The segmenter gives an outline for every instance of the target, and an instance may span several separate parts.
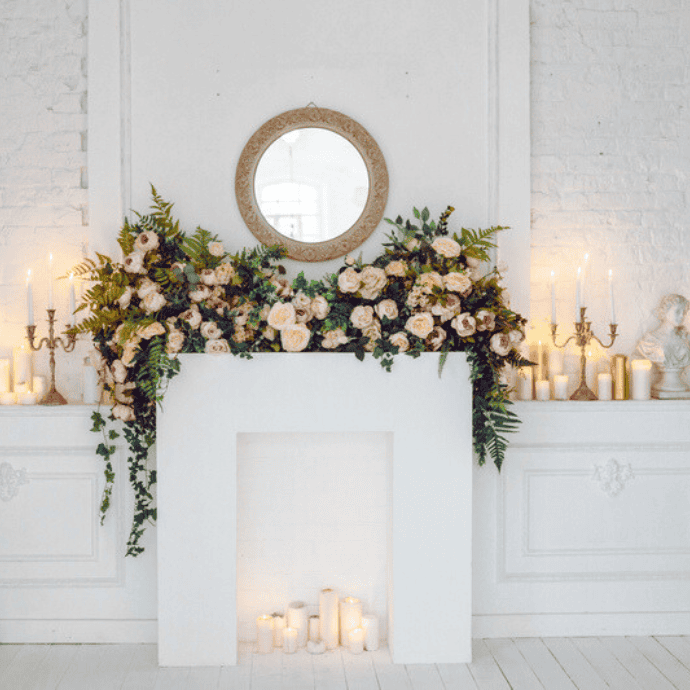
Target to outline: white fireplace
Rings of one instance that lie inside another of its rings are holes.
[[[182,355],[182,373],[172,382],[158,421],[158,581],[159,661],[162,666],[237,664],[238,612],[247,608],[238,599],[238,486],[246,472],[238,471],[238,451],[262,434],[271,442],[298,437],[300,444],[370,437],[385,448],[386,485],[380,485],[387,514],[385,556],[388,642],[395,663],[461,663],[471,660],[471,532],[472,499],[471,392],[464,356],[451,354],[439,379],[437,354],[426,354],[417,359],[398,357],[391,373],[385,372],[371,356],[360,362],[351,354],[260,354],[249,361],[225,355]],[[284,504],[266,502],[267,520],[281,520]],[[318,603],[316,579],[303,586],[315,589],[307,604]],[[375,592],[377,582],[360,583],[365,591]],[[305,577],[312,576],[313,566],[305,562]],[[291,452],[291,462],[299,462],[300,453]]]

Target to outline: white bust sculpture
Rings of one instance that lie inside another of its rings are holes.
[[[681,295],[669,294],[662,299],[657,310],[657,316],[660,322],[657,328],[645,334],[637,344],[635,355],[639,355],[652,361],[659,375],[652,387],[652,396],[659,398],[690,398],[690,390],[680,377],[684,369],[690,365],[690,339],[687,331],[682,324],[690,307],[690,302]]]

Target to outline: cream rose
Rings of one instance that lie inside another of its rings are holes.
[[[165,297],[160,293],[155,292],[147,294],[142,303],[146,312],[150,314],[158,311],[164,307],[167,303]]]
[[[223,256],[225,250],[224,249],[222,242],[211,242],[208,246],[209,253],[215,257],[219,257]]]
[[[310,308],[295,308],[295,322],[305,324],[311,320],[312,316]]]
[[[127,370],[125,366],[121,360],[117,359],[113,361],[111,367],[111,371],[113,378],[114,382],[119,383],[124,383],[127,377]]]
[[[522,331],[518,329],[514,329],[509,332],[509,337],[512,345],[517,346],[525,339],[525,335]]]
[[[219,339],[222,335],[222,331],[215,322],[211,321],[206,321],[201,324],[200,328],[200,332],[203,337],[207,339]]]
[[[237,314],[234,319],[235,325],[241,327],[247,325],[249,319],[249,315],[255,303],[249,302],[245,302],[237,307]]]
[[[377,315],[381,320],[385,317],[392,321],[397,318],[399,314],[397,305],[395,301],[391,299],[386,299],[376,304],[375,309]]]
[[[130,344],[125,346],[121,360],[126,367],[130,367],[133,363],[133,361],[138,349],[138,345],[134,344]]]
[[[461,252],[461,247],[459,243],[452,239],[447,237],[438,237],[430,246],[439,254],[447,258],[454,258],[459,256]]]
[[[116,403],[127,404],[131,404],[133,401],[133,396],[128,393],[136,387],[136,385],[133,381],[125,384],[120,383],[115,385],[113,391],[113,396]]]
[[[169,354],[175,354],[181,351],[185,341],[185,336],[180,330],[174,330],[169,333],[166,348],[166,352]]]
[[[442,276],[438,273],[433,271],[431,272],[423,273],[418,279],[417,283],[426,294],[432,294],[434,289],[443,290],[444,286],[444,282]]]
[[[294,306],[290,303],[277,302],[272,306],[267,318],[268,325],[271,326],[277,330],[281,330],[285,327],[296,324],[296,314]]]
[[[143,277],[139,282],[137,289],[137,295],[140,299],[144,299],[148,295],[155,292],[159,292],[161,289],[159,285],[147,277]]]
[[[348,266],[352,266],[354,265],[356,260],[355,259],[352,255],[347,255],[344,260],[345,264]]]
[[[235,274],[235,270],[233,266],[228,262],[224,262],[219,265],[215,270],[216,283],[219,285],[226,285],[230,283]]]
[[[134,251],[124,258],[123,264],[125,272],[132,273],[144,273],[144,254],[138,251]]]
[[[217,282],[216,274],[213,269],[206,268],[201,270],[199,274],[200,279],[202,284],[209,286],[215,286]]]
[[[355,293],[359,290],[361,283],[360,273],[350,266],[340,273],[338,279],[338,286],[341,291],[345,293]]]
[[[369,342],[364,347],[365,350],[370,352],[374,350],[376,341],[381,337],[381,325],[379,321],[375,319],[373,322],[362,330],[362,335],[368,338]]]
[[[135,249],[145,254],[148,251],[155,249],[159,246],[159,237],[154,231],[144,231],[136,239],[134,245]]]
[[[391,335],[389,339],[392,344],[397,347],[399,353],[403,353],[408,351],[410,346],[409,340],[407,336],[404,332],[400,331]]]
[[[192,329],[197,329],[200,325],[202,321],[202,317],[196,305],[193,305],[193,307],[185,311],[179,315],[179,318],[187,322]]]
[[[117,301],[118,304],[121,309],[126,309],[130,306],[131,299],[134,294],[134,290],[131,286],[127,286],[123,293]]]
[[[311,304],[311,299],[304,293],[300,291],[293,297],[291,301],[295,309],[306,309],[310,308]]]
[[[262,332],[263,336],[268,340],[272,342],[275,338],[277,334],[277,330],[271,326],[267,326]]]
[[[353,310],[350,316],[350,321],[355,328],[363,329],[370,325],[373,321],[374,315],[374,308],[370,306],[357,305]]]
[[[477,331],[483,331],[487,330],[490,331],[494,330],[495,326],[495,315],[491,312],[487,310],[481,310],[475,314],[476,323]]]
[[[366,266],[361,273],[361,282],[360,293],[362,298],[371,300],[377,298],[387,282],[387,278],[384,269],[371,266]]]
[[[249,337],[250,330],[242,326],[240,326],[235,328],[232,336],[232,340],[237,343],[242,343],[246,342]]]
[[[426,341],[432,351],[436,351],[440,349],[444,341],[446,340],[447,334],[445,330],[439,326],[435,326],[429,335]]]
[[[120,420],[124,422],[134,421],[135,415],[133,408],[127,405],[118,403],[113,406],[112,411],[113,417]]]
[[[165,327],[159,322],[155,322],[145,327],[140,333],[141,339],[149,339],[155,336],[164,334],[166,331]]]
[[[342,329],[334,329],[325,333],[322,342],[322,347],[326,349],[334,349],[341,345],[347,344],[348,340],[349,340]]]
[[[226,339],[221,338],[217,339],[211,339],[206,341],[205,352],[211,354],[221,354],[230,352],[230,348],[229,344]]]
[[[476,320],[468,312],[464,312],[455,317],[451,322],[451,325],[456,331],[460,337],[468,337],[472,335],[476,332]]]
[[[457,272],[450,272],[444,276],[443,281],[447,290],[463,294],[469,294],[472,288],[472,282],[469,276],[463,273]]]
[[[285,278],[281,278],[274,276],[272,276],[269,281],[276,289],[276,294],[280,297],[288,297],[292,296],[293,290],[289,281]]]
[[[316,319],[323,320],[327,317],[330,312],[330,306],[325,297],[321,295],[318,295],[312,299],[310,306],[311,312]]]
[[[431,313],[438,317],[442,324],[448,321],[461,311],[461,300],[456,294],[452,293],[445,294],[445,304],[440,300],[431,307]]]
[[[493,335],[490,340],[490,347],[494,352],[500,356],[507,356],[512,348],[512,345],[509,335],[502,332],[500,332]]]
[[[414,251],[420,247],[420,242],[417,238],[412,238],[405,243],[405,248],[406,246],[407,250],[411,252]]]
[[[311,335],[311,331],[307,327],[302,324],[286,325],[280,332],[281,340],[281,344],[284,350],[288,352],[299,352],[304,350],[307,346]]]
[[[423,308],[428,306],[429,302],[429,297],[425,294],[420,286],[414,285],[408,294],[406,301],[407,306],[411,308],[421,307]]]
[[[407,331],[420,338],[424,339],[431,333],[434,327],[433,316],[428,312],[423,312],[415,314],[408,318],[405,327]]]
[[[407,267],[406,263],[400,260],[396,260],[391,262],[384,268],[386,275],[394,277],[404,277],[406,273]]]
[[[192,302],[198,303],[207,299],[211,296],[211,291],[209,287],[205,285],[198,285],[194,290],[190,290],[188,294],[189,297]]]

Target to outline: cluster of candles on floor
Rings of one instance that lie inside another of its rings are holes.
[[[377,650],[379,646],[379,627],[378,618],[374,615],[362,615],[362,601],[353,597],[346,597],[339,600],[336,591],[332,589],[325,589],[320,592],[319,603],[319,615],[307,616],[307,608],[304,602],[292,602],[288,607],[286,615],[278,613],[260,616],[257,620],[257,652],[262,653],[271,653],[275,647],[282,648],[284,653],[294,653],[299,649],[305,647],[310,654],[319,654],[335,649],[340,645],[347,648],[354,654]]]
[[[596,380],[597,398],[602,401],[631,399],[636,400],[647,400],[651,399],[652,365],[651,361],[644,359],[630,359],[624,355],[618,354],[612,357],[609,371],[596,372],[593,364],[588,377],[588,384],[592,389]],[[537,347],[536,366],[519,367],[518,373],[517,394],[519,399],[545,401],[552,400],[568,400],[569,376],[563,373],[564,365],[563,352],[556,350],[548,351],[540,340]]]

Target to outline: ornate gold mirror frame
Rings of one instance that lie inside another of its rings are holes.
[[[289,257],[297,260],[315,262],[336,258],[344,255],[361,245],[377,227],[383,216],[388,195],[388,173],[384,158],[376,142],[366,129],[352,119],[337,111],[314,107],[306,107],[285,112],[268,121],[255,132],[244,147],[237,166],[235,185],[236,198],[240,212],[247,226],[259,241],[266,245],[281,245],[286,248]],[[368,196],[362,213],[354,224],[338,237],[326,241],[311,243],[298,241],[282,235],[269,224],[261,212],[255,194],[255,175],[259,161],[269,146],[287,132],[308,127],[324,128],[342,136],[355,147],[364,160],[369,178]]]

